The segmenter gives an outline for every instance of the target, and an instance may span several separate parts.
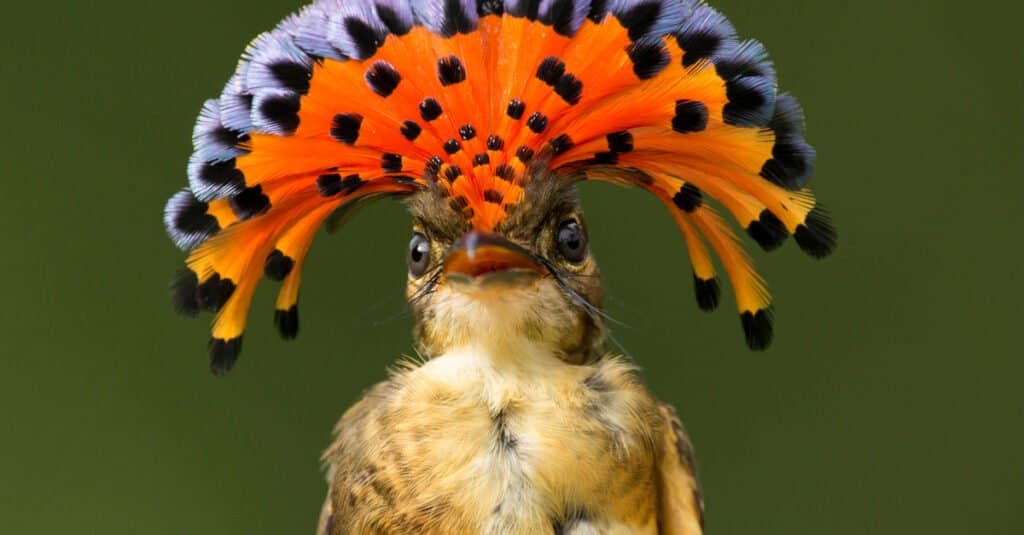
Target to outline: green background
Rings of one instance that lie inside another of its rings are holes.
[[[1024,487],[1022,396],[1020,246],[1022,75],[1019,29],[1024,17],[1017,1],[716,1],[743,35],[763,40],[779,68],[782,86],[799,96],[809,117],[809,138],[820,152],[815,191],[834,211],[841,238],[839,251],[825,262],[810,261],[790,242],[778,253],[753,253],[777,298],[777,342],[765,355],[744,350],[738,320],[729,306],[709,316],[694,306],[685,248],[667,213],[647,194],[595,184],[582,188],[596,252],[604,269],[610,313],[631,326],[615,333],[640,363],[654,392],[678,406],[696,445],[706,493],[709,532],[716,534],[1019,533]],[[272,291],[260,289],[242,359],[229,378],[212,378],[205,360],[206,322],[177,318],[169,307],[166,284],[183,259],[164,234],[160,216],[166,198],[184,184],[191,129],[202,100],[218,92],[247,41],[299,5],[288,1],[6,2],[2,11],[0,182],[4,302],[0,316],[0,533],[311,533],[325,489],[317,460],[337,417],[410,346],[410,318],[402,309],[408,219],[398,204],[376,205],[339,234],[318,240],[306,269],[302,335],[293,343],[280,342],[271,328]]]

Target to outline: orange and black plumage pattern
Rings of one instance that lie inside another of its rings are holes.
[[[252,42],[221,96],[205,103],[195,130],[188,188],[170,198],[164,223],[176,245],[189,252],[187,268],[174,284],[175,306],[184,313],[216,312],[210,351],[214,372],[227,372],[237,357],[252,295],[262,276],[281,282],[274,323],[286,339],[298,331],[297,303],[303,262],[315,232],[332,213],[376,197],[406,195],[426,189],[447,197],[475,228],[492,231],[525,196],[531,180],[600,180],[641,187],[653,193],[673,215],[688,246],[699,307],[710,311],[718,305],[720,289],[713,254],[731,281],[749,347],[763,349],[772,338],[770,297],[736,235],[707,200],[717,200],[764,250],[774,250],[790,235],[811,257],[824,257],[835,248],[835,233],[828,216],[805,186],[813,170],[814,149],[803,140],[803,113],[793,96],[778,92],[774,69],[760,43],[739,40],[727,19],[701,2],[690,0],[483,0],[323,0],[305,8]]]

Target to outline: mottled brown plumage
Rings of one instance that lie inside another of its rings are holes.
[[[657,401],[641,383],[633,366],[621,357],[603,351],[603,325],[596,311],[602,296],[596,261],[586,251],[562,253],[559,235],[569,221],[582,226],[582,216],[570,181],[535,180],[528,195],[532,202],[509,216],[491,239],[522,252],[542,268],[536,272],[495,267],[467,281],[454,275],[450,258],[467,246],[464,233],[474,234],[437,191],[424,191],[410,200],[415,232],[429,240],[430,260],[421,275],[411,269],[408,292],[416,320],[417,359],[407,359],[341,418],[334,443],[324,455],[330,487],[319,528],[324,535],[405,533],[570,534],[598,533],[695,535],[701,533],[702,506],[689,443],[673,409]]]

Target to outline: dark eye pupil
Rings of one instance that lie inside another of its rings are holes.
[[[582,230],[577,222],[571,220],[562,223],[559,229],[557,237],[559,251],[566,259],[572,262],[580,262],[586,257],[586,238]]]
[[[582,244],[580,237],[577,233],[569,231],[563,232],[563,241],[566,246],[570,249],[575,250],[580,248]]]
[[[426,270],[429,265],[430,255],[430,244],[428,239],[421,234],[415,234],[412,238],[409,245],[408,261],[410,273],[414,276],[421,276]]]
[[[414,262],[420,262],[423,258],[425,256],[425,252],[419,244],[411,250],[411,260]]]

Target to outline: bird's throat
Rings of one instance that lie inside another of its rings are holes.
[[[496,358],[512,358],[527,351],[553,355],[564,360],[576,360],[590,336],[589,323],[579,309],[569,302],[553,282],[544,278],[528,280],[502,276],[481,284],[444,283],[430,298],[430,302],[419,311],[416,328],[417,346],[423,356],[432,357],[469,347],[477,348],[481,353]]]

